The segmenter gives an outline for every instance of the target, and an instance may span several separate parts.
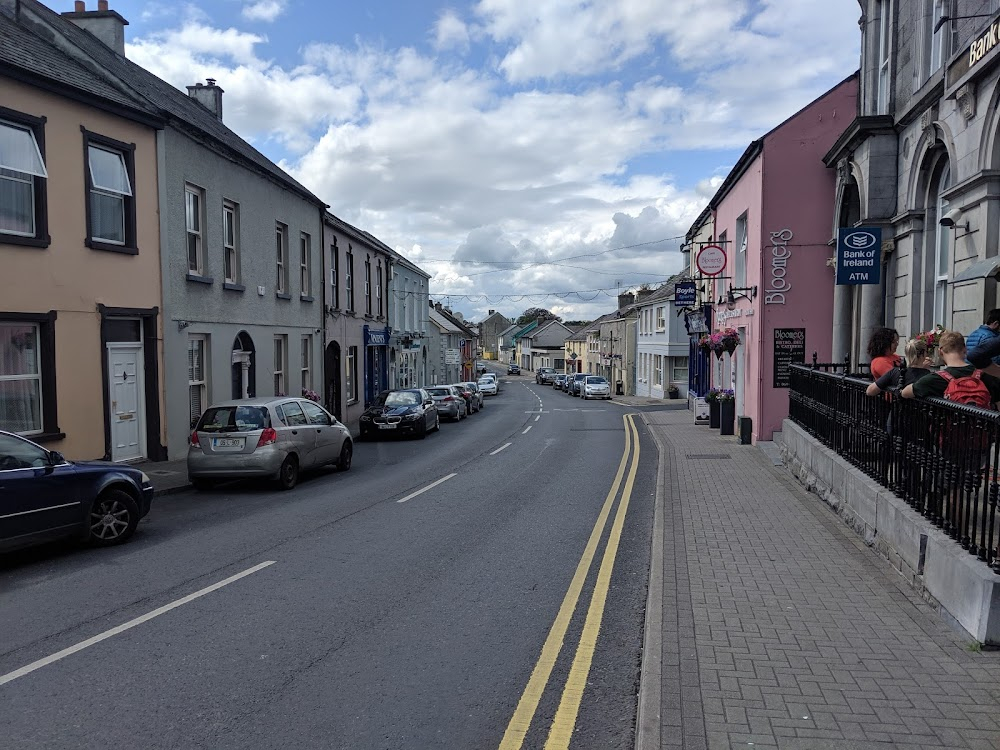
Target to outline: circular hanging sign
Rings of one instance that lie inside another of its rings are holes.
[[[715,245],[705,245],[699,252],[696,258],[696,266],[701,273],[706,276],[715,276],[721,273],[724,269],[726,265],[726,254],[722,247]]]

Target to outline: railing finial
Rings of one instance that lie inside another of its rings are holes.
[[[814,351],[812,355],[813,366],[812,364],[812,366],[814,370],[818,368],[818,352]]]

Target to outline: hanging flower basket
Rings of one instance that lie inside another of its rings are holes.
[[[927,347],[929,352],[932,352],[939,346],[941,335],[946,331],[940,324],[936,324],[931,330],[919,333],[914,336],[915,339],[924,343]]]
[[[721,331],[704,335],[699,341],[699,347],[707,353],[714,352],[718,358],[722,358],[723,354],[728,353],[732,354],[741,342],[739,332],[733,328],[727,328]]]

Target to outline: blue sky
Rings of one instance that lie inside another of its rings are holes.
[[[335,214],[379,237],[433,274],[431,292],[475,320],[492,308],[513,316],[538,303],[570,319],[593,318],[612,308],[611,295],[592,300],[521,295],[633,286],[663,279],[683,265],[677,243],[746,145],[852,73],[859,63],[858,4],[831,0],[532,0],[318,2],[303,0],[208,0],[186,3],[111,0],[111,7],[128,19],[127,56],[180,88],[212,76],[224,90],[224,121],[327,201]],[[72,1],[50,2],[57,11],[72,10]]]

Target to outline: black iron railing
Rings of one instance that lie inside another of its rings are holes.
[[[935,399],[903,399],[892,393],[870,398],[865,392],[871,380],[802,365],[790,366],[790,418],[835,452],[897,495],[968,550],[1000,573],[998,513],[1000,460],[1000,413]]]

